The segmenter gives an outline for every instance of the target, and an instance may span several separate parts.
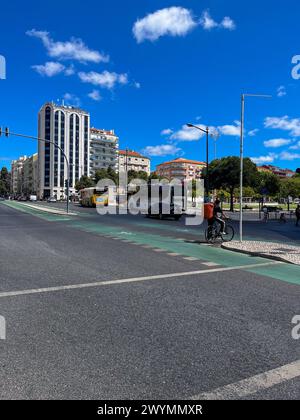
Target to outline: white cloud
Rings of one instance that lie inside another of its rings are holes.
[[[278,129],[290,132],[291,136],[299,137],[300,135],[300,119],[298,118],[291,119],[286,115],[287,116],[279,117],[267,117],[265,120],[264,124],[266,128]]]
[[[86,83],[90,83],[97,86],[101,86],[103,88],[112,89],[117,84],[123,84],[123,85],[128,83],[128,78],[127,74],[119,74],[112,72],[104,71],[101,73],[99,73],[92,71],[87,73],[85,72],[80,72],[78,75],[82,82]]]
[[[143,152],[145,155],[152,156],[160,156],[177,155],[177,154],[182,152],[182,149],[179,148],[174,145],[168,145],[164,144],[162,145],[152,146],[148,146],[144,148]]]
[[[138,82],[134,82],[134,86],[136,89],[140,89],[141,88],[141,84]]]
[[[300,141],[297,142],[297,143],[292,146],[289,147],[290,150],[299,150],[300,148]]]
[[[73,65],[70,65],[67,69],[66,67],[65,74],[66,76],[70,76],[74,74],[75,74],[75,69]]]
[[[268,154],[270,155],[256,157],[252,157],[251,160],[258,165],[268,164],[273,163],[275,159],[277,156],[274,154]]]
[[[220,26],[224,28],[224,29],[233,30],[236,28],[236,25],[234,21],[229,17],[224,17],[220,25]]]
[[[88,98],[89,97],[94,100],[97,101],[101,101],[102,98],[99,91],[95,89],[96,90],[94,90],[88,94]]]
[[[79,107],[80,105],[80,99],[76,95],[69,93],[65,93],[63,97],[64,100],[66,105],[70,106]]]
[[[214,20],[211,16],[209,10],[205,10],[202,14],[201,18],[199,22],[203,29],[208,31],[213,29],[218,28],[229,30],[233,30],[237,27],[235,23],[231,18],[227,16],[223,18],[223,20],[219,23]]]
[[[286,160],[291,161],[296,159],[300,159],[300,154],[298,153],[292,153],[285,151],[280,154],[280,159],[282,160]]]
[[[228,125],[218,126],[217,128],[219,132],[223,135],[232,136],[240,136],[240,132],[241,130],[239,121],[234,121],[235,125]]]
[[[219,26],[217,22],[211,17],[209,11],[207,10],[202,13],[202,15],[200,21],[201,26],[206,30],[210,30]]]
[[[173,133],[170,137],[171,140],[186,141],[196,141],[200,139],[205,136],[205,132],[201,131],[196,128],[190,127],[183,125],[181,129],[177,131],[173,132]],[[209,134],[218,133],[225,136],[240,136],[240,121],[234,121],[234,125],[225,125],[216,127],[212,126],[209,127]],[[203,130],[206,130],[206,126],[202,124],[197,124],[197,126]],[[170,134],[169,132],[165,134]]]
[[[254,130],[250,130],[248,133],[248,136],[252,137],[256,136],[256,135],[259,131],[259,129],[252,129]]]
[[[38,73],[43,76],[50,77],[52,77],[63,72],[65,70],[65,66],[60,63],[56,62],[47,62],[43,65],[33,65],[32,68]]]
[[[72,37],[69,41],[64,42],[60,41],[55,41],[49,36],[49,32],[45,31],[40,31],[33,29],[26,32],[27,35],[33,37],[40,39],[46,49],[49,56],[56,59],[61,60],[76,60],[82,62],[92,62],[96,63],[109,61],[109,56],[103,54],[98,51],[89,49],[81,39]]]
[[[279,88],[278,86],[277,92],[277,96],[280,97],[286,96],[287,94],[285,86],[280,86]]]
[[[264,142],[264,146],[268,148],[276,148],[288,145],[292,142],[290,141],[292,140],[279,138],[277,139],[273,139],[265,141]]]
[[[170,135],[173,133],[173,130],[169,128],[168,128],[166,129],[165,129],[161,131],[161,135],[165,136]]]
[[[136,21],[133,27],[133,33],[138,43],[140,43],[146,40],[154,41],[161,37],[166,35],[173,36],[184,36],[197,25],[190,11],[181,7],[171,7],[162,9],[150,14],[143,18]]]
[[[190,128],[185,125],[183,125],[181,129],[173,133],[170,138],[173,140],[186,141],[196,141],[203,137],[205,133],[195,128]],[[205,126],[201,125],[199,125],[199,127],[205,130],[206,128]]]

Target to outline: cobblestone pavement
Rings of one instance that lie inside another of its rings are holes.
[[[231,250],[263,257],[276,259],[285,261],[293,264],[300,265],[300,247],[291,245],[273,242],[251,241],[247,241],[241,242],[237,241],[233,241],[228,243],[224,243],[222,246],[223,248]]]

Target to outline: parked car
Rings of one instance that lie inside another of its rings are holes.
[[[49,197],[51,198],[48,198],[47,202],[50,203],[56,203],[57,201],[58,200],[54,197]]]

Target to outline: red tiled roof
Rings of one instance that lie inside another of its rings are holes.
[[[130,150],[119,150],[119,155],[135,157],[139,158],[150,159],[142,155],[137,152]]]
[[[158,167],[172,164],[177,163],[183,163],[206,166],[206,163],[201,161],[197,161],[183,158],[178,158],[171,161],[160,163],[162,164],[157,165]]]

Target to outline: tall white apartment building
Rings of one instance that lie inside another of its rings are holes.
[[[51,141],[49,142],[38,142],[39,178],[39,198],[57,197],[58,199],[65,198],[65,185],[67,180],[69,180],[70,190],[70,194],[75,193],[75,183],[84,175],[89,176],[90,156],[90,114],[78,108],[56,104],[52,102],[44,104],[39,113],[38,118],[38,128],[39,138]],[[69,172],[68,174],[66,161],[60,149],[50,142],[57,144],[63,151],[66,155],[69,162]]]
[[[109,166],[117,172],[119,167],[118,164],[118,158],[119,138],[115,134],[113,129],[109,131],[101,129],[91,128],[90,131],[90,175],[94,176],[96,171],[100,169],[108,169]]]

